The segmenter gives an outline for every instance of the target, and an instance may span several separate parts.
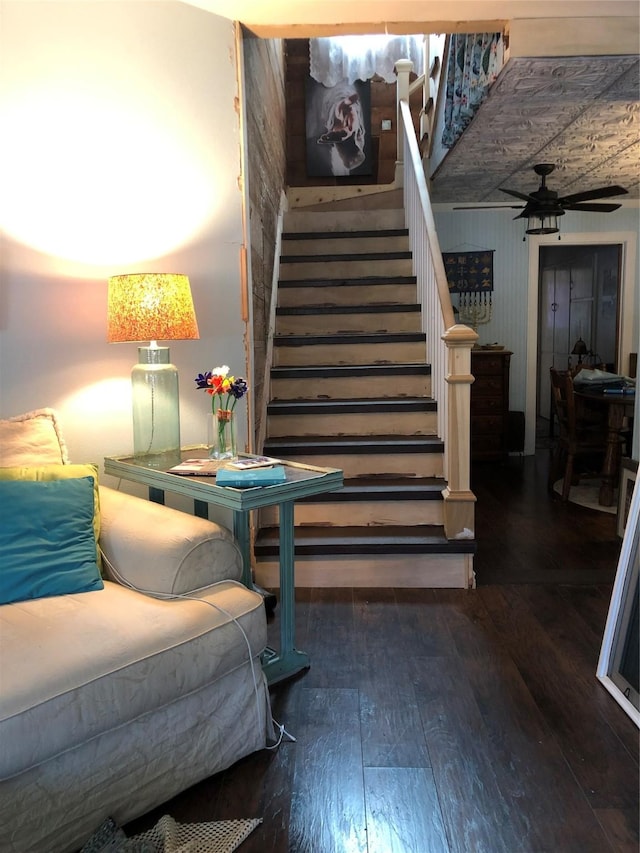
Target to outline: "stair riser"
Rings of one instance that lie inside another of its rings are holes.
[[[274,366],[354,365],[406,363],[404,364],[424,364],[426,359],[426,348],[423,341],[401,343],[351,344],[340,345],[319,343],[299,346],[274,346],[273,355]]]
[[[375,237],[326,238],[298,239],[294,240],[282,239],[282,256],[303,255],[320,255],[353,254],[377,252],[406,252],[410,250],[408,236],[387,236],[383,234]]]
[[[289,460],[322,467],[337,468],[343,470],[344,478],[397,476],[434,477],[443,477],[443,455],[439,453],[390,453],[386,454],[304,454],[288,455]]]
[[[322,525],[331,527],[392,525],[407,526],[430,524],[443,525],[443,501],[433,500],[406,501],[397,499],[389,502],[379,501],[343,501],[314,503],[298,502],[295,507],[295,526],[314,526]],[[260,526],[278,526],[278,507],[270,507],[260,511]]]
[[[355,435],[362,436],[385,435],[420,436],[436,436],[437,424],[437,416],[435,412],[381,412],[372,411],[359,413],[286,415],[267,415],[267,433],[270,438],[317,436],[336,436]]]
[[[278,306],[283,307],[342,306],[354,306],[364,304],[415,304],[417,297],[416,284],[397,284],[358,285],[335,285],[325,286],[309,284],[297,287],[279,288],[278,295]]]
[[[405,218],[403,209],[352,211],[334,211],[327,213],[316,211],[305,211],[301,209],[296,209],[286,212],[284,219],[284,233],[317,232],[340,232],[352,230],[357,231],[379,229],[399,229],[405,227]]]
[[[369,376],[347,377],[337,380],[333,378],[288,379],[276,379],[271,381],[271,395],[273,400],[326,399],[368,399],[404,396],[410,397],[431,396],[431,376],[404,376],[380,377]]]
[[[312,335],[348,333],[421,332],[421,318],[419,312],[398,312],[386,313],[373,313],[294,315],[278,316],[276,322],[276,334],[281,335]]]
[[[295,574],[296,587],[323,588],[342,587],[365,588],[470,588],[474,586],[473,557],[468,554],[402,555],[390,554],[361,557],[344,556],[296,557]],[[266,588],[279,588],[279,562],[271,558],[263,558],[256,556],[256,582]]]
[[[413,274],[411,259],[390,259],[388,260],[362,260],[316,261],[285,263],[281,264],[279,275],[282,280],[321,279],[346,279],[370,276],[409,276]]]

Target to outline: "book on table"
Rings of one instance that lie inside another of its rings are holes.
[[[267,468],[263,467],[250,470],[235,470],[231,468],[220,468],[217,473],[216,484],[222,486],[229,486],[239,488],[274,485],[286,482],[286,475],[284,467],[281,465],[271,467]]]
[[[198,458],[188,459],[169,469],[168,473],[184,476],[195,477],[208,477],[215,478],[217,485],[237,487],[250,487],[272,485],[286,482],[286,474],[283,466],[278,460],[267,457],[256,457],[256,464],[246,467],[240,464],[246,462],[251,463],[254,459],[248,457],[237,459],[233,463],[229,460],[218,460],[206,458]]]

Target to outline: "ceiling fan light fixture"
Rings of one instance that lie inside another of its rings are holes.
[[[526,234],[533,235],[540,235],[551,234],[559,232],[558,221],[558,214],[548,214],[539,212],[529,214],[528,219],[528,226],[526,230]]]
[[[500,187],[500,191],[526,202],[523,211],[513,219],[527,219],[526,235],[543,235],[559,233],[558,218],[565,215],[566,210],[589,212],[611,212],[619,208],[620,204],[595,204],[592,200],[627,194],[627,190],[617,185],[597,188],[560,197],[558,192],[546,187],[546,177],[555,170],[555,164],[538,164],[533,167],[535,173],[541,177],[539,189],[527,194],[519,191]]]

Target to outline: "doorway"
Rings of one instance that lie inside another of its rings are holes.
[[[559,246],[545,245],[539,247],[538,314],[537,404],[538,435],[542,438],[549,434],[551,423],[550,368],[566,369],[581,364],[591,367],[604,367],[613,372],[617,372],[622,251],[621,244]]]

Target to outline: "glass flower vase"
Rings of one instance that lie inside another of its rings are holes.
[[[218,460],[232,460],[237,458],[236,428],[235,413],[229,409],[220,408],[215,410],[209,418],[209,457]]]

